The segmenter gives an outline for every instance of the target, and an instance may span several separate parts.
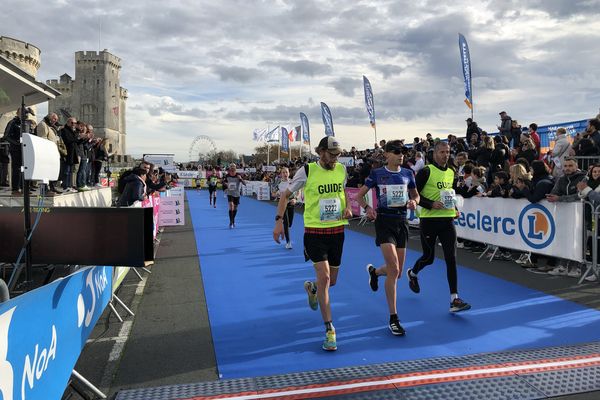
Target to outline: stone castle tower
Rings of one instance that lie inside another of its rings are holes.
[[[33,45],[19,40],[3,36],[0,36],[0,57],[3,57],[31,75],[35,78],[41,65],[40,60],[41,50]],[[16,110],[13,112],[3,114],[0,118],[0,135],[1,135],[8,122],[15,116]],[[37,119],[40,119],[36,112]],[[35,110],[35,106],[31,108]]]
[[[53,100],[49,101],[48,110],[58,114],[62,122],[66,121],[67,114],[94,126],[95,136],[108,138],[108,151],[119,155],[126,155],[126,102],[128,95],[126,89],[120,86],[121,59],[108,52],[107,49],[99,52],[91,51],[79,51],[75,53],[75,80],[65,73],[59,79],[47,80],[47,84],[60,91],[62,95]]]

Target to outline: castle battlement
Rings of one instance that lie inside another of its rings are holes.
[[[121,69],[121,59],[108,52],[107,49],[99,52],[95,51],[79,51],[75,53],[75,57],[76,63],[80,61],[85,62],[103,63],[107,63],[111,64],[115,68]]]
[[[37,47],[29,43],[5,36],[0,36],[0,55],[14,63],[24,68],[29,73],[35,77],[41,64],[40,61],[41,50]]]

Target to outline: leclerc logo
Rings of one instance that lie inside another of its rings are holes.
[[[542,249],[551,244],[554,238],[556,231],[554,219],[548,210],[543,206],[539,204],[530,204],[521,211],[518,222],[519,232],[524,242],[534,249]]]

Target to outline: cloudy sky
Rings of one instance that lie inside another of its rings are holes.
[[[363,100],[362,75],[367,75],[373,87],[379,139],[412,138],[430,132],[435,136],[464,133],[469,110],[463,102],[464,91],[458,47],[458,32],[467,36],[472,64],[475,119],[484,130],[495,131],[500,110],[505,110],[524,125],[534,121],[541,125],[583,119],[597,114],[600,103],[600,0],[438,1],[417,0],[401,1],[279,0],[275,1],[231,0],[212,1],[94,0],[2,0],[1,34],[29,42],[42,49],[42,65],[38,73],[38,80],[57,78],[65,72],[73,76],[75,51],[106,49],[122,59],[121,85],[129,90],[127,115],[128,153],[135,155],[154,152],[174,152],[178,160],[186,161],[191,143],[197,135],[209,135],[220,149],[251,154],[256,143],[252,141],[252,129],[280,124],[299,125],[299,111],[308,114],[313,141],[324,135],[319,103],[326,102],[332,111],[336,135],[345,147],[367,148],[375,142]]]

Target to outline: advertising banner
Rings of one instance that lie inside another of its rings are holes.
[[[339,156],[338,161],[347,167],[351,167],[355,165],[355,161],[353,157],[340,157]]]
[[[168,172],[176,172],[177,169],[174,163],[174,154],[144,154],[143,157],[144,161],[150,162],[150,163],[154,164],[157,168],[160,167]]]
[[[65,389],[74,366],[93,328],[112,296],[111,284],[113,279],[111,267],[86,267],[69,276],[0,304],[0,398],[7,400],[37,400],[60,399]]]
[[[256,182],[256,189],[257,199],[260,200],[265,201],[269,201],[271,198],[269,183],[267,182]]]
[[[159,212],[158,214],[159,226],[172,226],[185,225],[184,208],[184,191],[183,187],[176,187],[161,193]]]
[[[474,198],[464,199],[464,204],[459,207],[460,215],[455,221],[458,236],[465,239],[491,244],[513,249],[548,255],[579,262],[583,261],[583,202],[568,202],[552,203],[545,201],[538,203],[530,203],[526,200],[494,198]]]
[[[263,166],[262,169],[263,171],[268,172],[276,172],[277,169],[276,166]]]

